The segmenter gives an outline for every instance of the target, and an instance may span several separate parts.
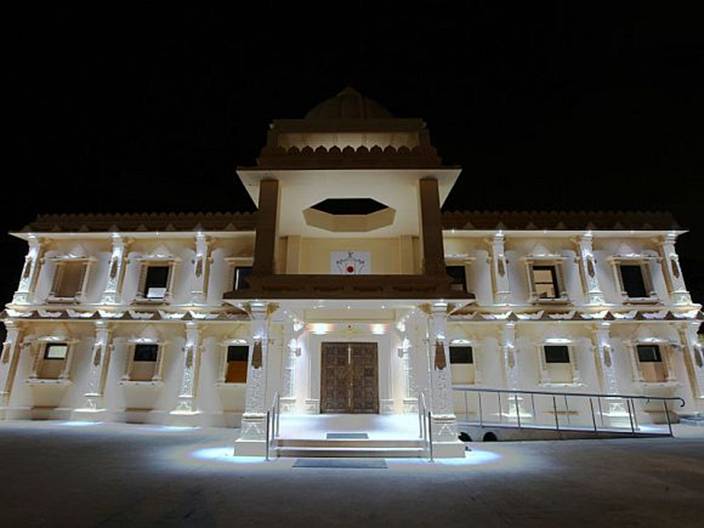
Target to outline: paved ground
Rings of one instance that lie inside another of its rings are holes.
[[[702,526],[704,489],[704,429],[692,427],[680,438],[598,440],[472,444],[474,451],[463,461],[432,465],[419,461],[388,461],[388,469],[326,469],[292,468],[293,460],[263,461],[228,457],[235,430],[194,430],[132,425],[74,425],[58,422],[0,423],[0,527],[46,526],[275,526],[279,527],[348,526],[441,526],[483,527],[504,526],[620,526]]]

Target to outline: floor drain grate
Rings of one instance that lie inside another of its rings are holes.
[[[387,469],[387,465],[385,459],[355,459],[325,458],[320,459],[312,458],[298,458],[293,465],[294,468],[321,468],[344,469]]]

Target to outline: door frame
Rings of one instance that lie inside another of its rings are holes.
[[[343,338],[320,341],[320,357],[319,380],[320,389],[319,410],[319,414],[326,414],[323,408],[324,403],[323,398],[325,382],[323,365],[324,349],[326,344],[351,345],[374,345],[375,367],[376,398],[374,410],[370,412],[360,412],[356,413],[350,410],[339,414],[379,414],[380,408],[381,392],[380,379],[381,381],[380,369],[381,371],[379,344],[376,340],[364,340],[360,339],[354,340],[346,340]],[[348,376],[352,376],[352,372],[348,372]],[[348,370],[352,365],[348,364]],[[336,414],[332,412],[328,414]]]

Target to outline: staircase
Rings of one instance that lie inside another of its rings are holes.
[[[351,458],[421,458],[427,456],[422,439],[357,439],[293,438],[274,438],[272,446],[272,457],[294,457],[299,458],[308,457],[323,458],[328,457]]]

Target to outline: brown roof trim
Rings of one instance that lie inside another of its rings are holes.
[[[658,211],[451,211],[447,211],[442,214],[443,229],[482,230],[506,229],[511,230],[537,230],[541,229],[560,230],[582,230],[586,229],[601,230],[658,230],[681,229],[670,212]]]
[[[254,231],[256,223],[256,212],[238,212],[234,213],[209,212],[205,213],[141,213],[109,214],[39,214],[35,220],[24,227],[22,232],[99,232],[114,231],[119,232],[172,231]]]

